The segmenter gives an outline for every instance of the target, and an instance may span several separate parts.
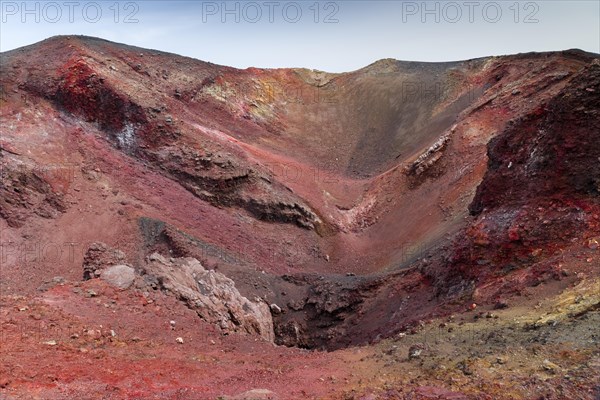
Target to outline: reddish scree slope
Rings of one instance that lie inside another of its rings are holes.
[[[578,52],[494,58],[442,64],[410,63],[384,60],[352,73],[336,75],[304,70],[236,70],[173,55],[133,48],[92,38],[60,37],[2,55],[3,151],[6,161],[44,176],[31,184],[44,201],[3,207],[3,217],[11,227],[23,226],[32,241],[64,247],[64,243],[102,240],[120,247],[136,245],[137,217],[155,217],[209,243],[235,253],[257,268],[278,273],[304,271],[365,273],[404,265],[417,253],[438,243],[461,225],[473,193],[485,170],[486,144],[512,119],[522,117],[556,94],[592,57]],[[63,215],[59,220],[26,220],[30,213]],[[76,245],[73,265],[79,265],[86,245]],[[410,164],[424,154],[423,168],[410,171]],[[436,141],[441,143],[440,150],[425,154]],[[43,236],[54,225],[57,237]],[[85,216],[85,228],[75,221]],[[54,271],[69,276],[69,270]]]
[[[599,232],[599,56],[576,51],[496,57],[450,63],[416,63],[383,60],[351,73],[335,74],[299,69],[234,69],[174,55],[83,37],[58,37],[1,55],[2,183],[0,202],[2,254],[1,294],[33,294],[44,281],[59,275],[73,281],[80,280],[83,256],[91,243],[101,241],[125,252],[131,265],[139,265],[152,250],[176,256],[192,256],[233,278],[242,293],[285,306],[282,314],[273,315],[277,343],[293,346],[339,348],[413,329],[425,318],[462,309],[466,301],[493,302],[561,274],[561,262],[568,257],[578,270],[597,274],[598,257],[595,245]]]

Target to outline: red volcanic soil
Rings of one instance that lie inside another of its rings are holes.
[[[597,398],[600,349],[594,327],[599,317],[600,167],[600,57],[577,50],[496,57],[445,63],[424,63],[384,60],[342,75],[302,69],[234,69],[162,52],[123,45],[92,37],[57,37],[2,54],[0,85],[0,253],[1,336],[0,393],[3,398],[260,399],[530,398]],[[135,275],[134,283],[120,290],[102,272],[116,264],[128,264]],[[199,261],[212,286],[206,291],[189,265],[191,257]],[[166,256],[163,271],[151,270],[153,252]],[[272,324],[272,337],[243,333]],[[103,278],[98,279],[82,280],[91,263]],[[109,256],[95,256],[96,243],[106,243]]]

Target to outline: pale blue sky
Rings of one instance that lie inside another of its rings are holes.
[[[434,1],[227,1],[53,1],[2,1],[0,49],[6,51],[59,34],[83,34],[143,47],[172,52],[216,63],[238,67],[306,67],[335,72],[354,70],[382,58],[421,61],[448,61],[532,51],[545,51],[575,48],[600,53],[600,1]]]

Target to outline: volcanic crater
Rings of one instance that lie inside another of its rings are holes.
[[[503,313],[516,318],[534,310],[534,302],[568,296],[572,287],[581,287],[577,316],[561,330],[586,329],[598,319],[600,260],[600,56],[578,50],[490,57],[457,62],[430,63],[381,60],[356,71],[336,74],[306,69],[238,69],[90,37],[62,36],[1,54],[0,220],[2,249],[1,279],[3,347],[0,392],[11,398],[67,398],[99,398],[180,398],[214,398],[270,385],[270,390],[233,398],[375,398],[479,398],[475,388],[484,385],[494,398],[530,398],[536,390],[526,387],[506,397],[491,375],[471,377],[468,362],[449,355],[460,371],[460,381],[447,382],[421,364],[422,383],[391,372],[385,385],[364,371],[392,371],[422,354],[432,354],[430,345],[412,348],[409,360],[372,361],[395,355],[396,342],[463,318],[455,336],[465,323],[493,323],[482,316]],[[572,390],[589,399],[600,393],[597,383],[572,371],[572,378],[542,385],[549,397],[558,399]],[[580,335],[578,356],[592,373],[599,354],[597,333],[585,346]],[[74,373],[95,358],[102,360],[88,376]],[[341,381],[320,378],[321,371],[347,373]],[[62,366],[45,376],[43,356]],[[160,359],[180,375],[165,379]],[[260,364],[261,354],[270,367],[248,367],[245,360]],[[37,340],[55,327],[57,339]],[[18,365],[29,363],[25,375]],[[361,350],[371,356],[354,357]],[[306,382],[294,381],[302,373]]]

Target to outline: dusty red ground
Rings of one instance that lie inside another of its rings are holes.
[[[10,398],[211,398],[265,388],[284,398],[437,398],[457,398],[443,390],[486,399],[486,389],[503,399],[501,388],[483,388],[499,377],[461,375],[462,385],[430,377],[429,372],[404,360],[400,364],[421,377],[408,379],[392,365],[376,365],[356,352],[380,355],[379,340],[407,332],[418,335],[426,320],[442,321],[453,313],[463,313],[473,301],[489,310],[501,299],[530,311],[535,300],[551,299],[573,284],[598,276],[600,153],[600,82],[598,56],[577,51],[520,55],[435,64],[383,60],[348,74],[331,74],[300,69],[238,70],[164,53],[89,38],[60,37],[2,54],[0,88],[2,185],[0,195],[2,330],[1,394]],[[259,295],[286,308],[289,301],[307,300],[306,304],[274,318],[283,344],[332,349],[371,344],[327,353],[279,347],[237,334],[225,337],[171,297],[159,292],[150,293],[151,303],[137,290],[118,292],[96,281],[81,283],[83,255],[92,242],[104,242],[125,252],[131,265],[140,266],[150,251],[159,250],[175,256],[192,256],[231,277],[245,296]],[[573,365],[592,369],[599,350],[596,340],[576,346]],[[563,384],[566,393],[579,385],[590,391],[580,398],[594,398],[593,380],[577,377],[548,384],[549,390]],[[301,324],[303,338],[291,342],[284,328],[295,321]],[[154,240],[150,225],[165,222],[169,240]],[[38,288],[57,275],[68,281],[43,292]],[[534,398],[535,390],[526,388],[504,398]],[[528,369],[517,365],[515,380]],[[548,398],[572,398],[555,391]],[[96,290],[97,297],[85,297],[88,289]]]

